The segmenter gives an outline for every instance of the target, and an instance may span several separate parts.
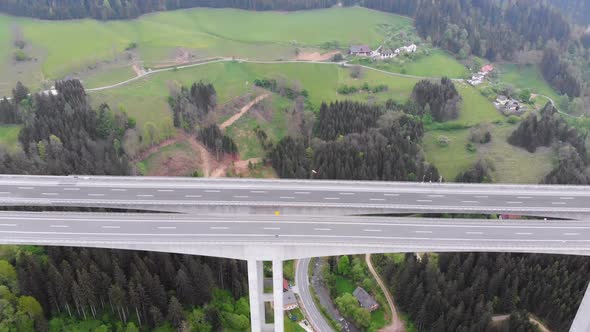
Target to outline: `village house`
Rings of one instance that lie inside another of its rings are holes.
[[[482,84],[486,76],[490,74],[494,69],[493,65],[489,64],[484,66],[483,66],[478,73],[474,74],[471,79],[467,80],[467,82],[474,86],[481,84]]]
[[[526,112],[527,108],[523,105],[517,100],[503,95],[498,95],[494,103],[495,107],[506,116],[515,115],[519,116]]]
[[[284,310],[287,311],[292,310],[298,307],[298,303],[294,293],[294,292],[290,290],[283,293],[283,298]]]
[[[399,55],[403,53],[415,53],[417,50],[417,45],[413,44],[412,44],[408,46],[403,46],[395,50],[394,53],[395,55]]]
[[[352,45],[349,50],[349,54],[353,56],[369,56],[373,53],[368,45]]]
[[[362,288],[358,287],[354,290],[353,294],[359,302],[360,306],[372,312],[373,311],[378,309],[379,305],[373,297],[369,294]]]

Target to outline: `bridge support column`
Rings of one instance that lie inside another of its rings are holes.
[[[274,313],[274,322],[275,332],[284,332],[284,312],[283,289],[283,261],[276,259],[272,261],[273,279],[273,291]]]
[[[570,328],[570,332],[590,332],[590,283],[587,288],[584,296],[581,302],[574,320]]]
[[[251,332],[261,332],[265,317],[264,302],[262,297],[263,289],[263,262],[256,260],[247,260],[248,270],[249,298],[250,305]]]

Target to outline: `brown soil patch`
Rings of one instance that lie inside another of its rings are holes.
[[[296,60],[307,61],[324,61],[329,60],[336,54],[341,52],[339,51],[330,51],[332,52],[323,53],[323,54],[319,52],[301,52],[296,58]]]
[[[263,100],[269,96],[269,94],[265,94],[255,98],[255,99],[240,109],[240,111],[236,114],[231,117],[219,126],[222,130],[230,126],[236,121],[244,115],[253,106],[259,102]]]
[[[145,75],[146,72],[144,68],[140,65],[136,63],[134,63],[132,67],[137,76],[141,76]]]

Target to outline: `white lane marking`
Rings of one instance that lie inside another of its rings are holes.
[[[175,229],[178,227],[170,226],[160,226],[156,228],[160,229],[164,229],[162,230],[167,229]]]
[[[89,193],[88,196],[104,196],[104,194],[93,193]]]
[[[265,227],[262,229],[267,230],[280,230],[280,227]]]
[[[567,203],[565,202],[552,202],[553,205],[564,205]]]
[[[42,193],[42,195],[53,196],[60,195],[57,193]]]
[[[225,230],[229,229],[229,227],[213,226],[209,228],[212,230]]]
[[[519,232],[514,234],[518,235],[532,235],[532,233],[526,232]]]
[[[186,195],[183,197],[190,198],[199,198],[203,196],[201,195]]]
[[[282,196],[278,198],[282,199],[294,199],[294,197],[290,196]]]
[[[115,188],[111,189],[111,191],[120,192],[128,191],[126,190],[128,189],[118,188]]]
[[[431,233],[433,232],[431,231],[415,231],[415,233],[432,234]]]
[[[570,236],[575,236],[580,234],[578,233],[563,233],[563,235]]]
[[[268,192],[266,191],[265,191],[254,190],[250,191],[250,193],[263,194]]]
[[[385,199],[381,198],[372,198],[369,200],[374,201],[385,201]]]
[[[522,202],[520,201],[508,201],[507,204],[522,204]]]
[[[12,194],[9,192],[0,192],[0,194]]]
[[[25,190],[31,190],[35,188],[33,187],[18,187],[18,189]]]
[[[78,191],[81,189],[79,188],[63,188],[63,190],[68,191]]]
[[[305,195],[306,194],[310,194],[310,192],[305,192],[299,191],[297,192],[293,192],[296,194],[304,194]]]
[[[250,196],[244,195],[236,195],[232,197],[236,198],[247,198]]]
[[[478,201],[460,201],[463,203],[478,203]]]
[[[331,231],[331,229],[329,228],[314,228],[315,231]]]
[[[560,197],[561,200],[572,200],[575,198],[573,197]]]
[[[161,192],[174,192],[174,190],[172,189],[159,189],[156,191]]]
[[[69,226],[67,225],[50,225],[50,228],[69,228]]]
[[[101,226],[101,228],[108,229],[118,229],[121,227],[119,226],[110,226],[106,225],[108,226]]]
[[[337,197],[324,197],[325,200],[338,200],[341,198]]]
[[[437,194],[435,195],[428,195],[428,197],[435,198],[441,198],[446,196],[444,195]]]
[[[527,196],[519,196],[516,198],[521,199],[530,199],[533,197]]]
[[[399,196],[399,194],[387,193],[383,195],[386,196],[395,196],[393,197],[398,196]]]
[[[432,202],[432,200],[428,200],[421,199],[417,200],[417,202]]]
[[[473,197],[477,198],[488,198],[488,196],[486,195],[477,195]]]
[[[355,193],[345,192],[340,192],[339,195],[355,195]]]
[[[218,193],[221,191],[219,190],[206,190],[203,192],[210,193]]]
[[[15,227],[18,225],[14,224],[0,224],[0,227]]]
[[[152,197],[155,195],[149,194],[137,194],[136,197]]]
[[[382,232],[382,230],[378,229],[363,229],[364,232]]]
[[[471,235],[481,235],[484,233],[482,232],[474,232],[470,231],[472,232],[466,232],[466,234]]]

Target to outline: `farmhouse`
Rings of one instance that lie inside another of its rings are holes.
[[[417,46],[414,44],[412,44],[408,46],[403,46],[399,48],[394,51],[395,55],[399,55],[403,53],[413,53],[417,51]]]
[[[489,64],[484,66],[483,66],[478,73],[474,74],[470,80],[467,80],[467,82],[474,86],[481,84],[484,80],[486,76],[494,70],[494,69],[493,65]]]
[[[373,53],[368,45],[352,45],[349,50],[349,54],[355,56],[369,56]]]
[[[353,294],[357,299],[358,300],[361,307],[366,309],[370,311],[373,311],[379,308],[379,304],[375,301],[375,299],[362,288],[358,287],[354,290]]]
[[[526,106],[520,104],[518,100],[502,95],[498,95],[494,103],[497,109],[505,115],[507,116],[511,115],[515,115],[519,116],[523,114],[527,110]]]

